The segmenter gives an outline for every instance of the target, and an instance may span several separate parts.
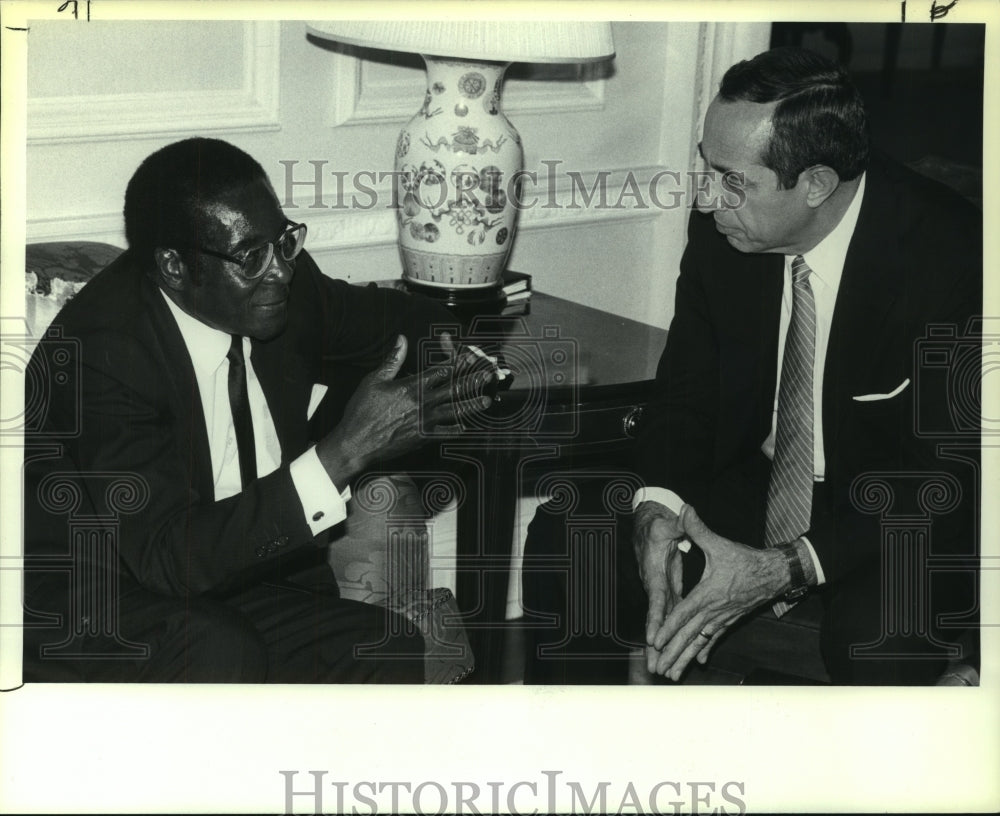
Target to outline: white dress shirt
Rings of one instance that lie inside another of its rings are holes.
[[[836,300],[848,248],[855,229],[865,188],[864,173],[853,198],[840,221],[831,232],[802,257],[813,272],[808,278],[814,297],[816,316],[816,330],[813,387],[814,429],[814,479],[822,482],[825,476],[825,455],[823,443],[822,398],[826,354]],[[793,296],[791,266],[796,256],[787,254],[784,258],[784,279],[779,327],[777,373],[771,429],[761,448],[767,457],[773,461],[778,411],[778,395],[785,342],[790,322]],[[644,501],[651,500],[666,505],[666,494],[661,487],[640,488],[633,500],[633,509]],[[815,566],[819,585],[825,583],[825,576],[818,558],[810,542],[803,536]]]
[[[228,391],[230,335],[205,325],[182,310],[160,290],[177,324],[193,364],[204,413],[211,457],[216,501],[238,494],[242,490],[237,447]],[[290,463],[290,475],[302,505],[304,517],[314,536],[347,518],[346,502],[350,497],[349,487],[341,493],[333,483],[312,447]],[[252,347],[248,337],[242,339],[246,369],[248,398],[253,424],[258,477],[269,475],[281,465],[281,449],[272,417],[263,391],[252,365]]]

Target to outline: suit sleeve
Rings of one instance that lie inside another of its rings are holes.
[[[427,298],[375,285],[353,285],[325,276],[303,252],[306,263],[297,270],[297,313],[309,313],[309,319],[294,327],[295,335],[290,351],[298,361],[307,361],[311,382],[325,384],[329,389],[309,423],[308,438],[316,442],[338,424],[348,401],[363,377],[378,366],[389,352],[400,333],[408,339],[408,350],[399,376],[416,373],[436,358],[440,332],[446,328],[453,336],[459,331],[458,322],[452,313],[438,303]]]
[[[682,257],[676,289],[674,316],[669,329],[666,346],[658,365],[654,393],[637,447],[639,475],[648,486],[668,487],[678,493],[684,501],[699,507],[705,507],[710,488],[714,444],[718,419],[719,379],[718,343],[712,323],[710,304],[703,285],[703,270],[696,222],[692,219],[689,225],[687,246]]]
[[[305,333],[309,343],[317,343],[322,352],[322,362],[326,372],[342,366],[350,366],[366,371],[374,370],[391,349],[398,334],[404,334],[408,338],[409,348],[402,373],[412,373],[422,368],[422,352],[429,344],[436,345],[437,331],[448,327],[455,333],[458,321],[445,307],[425,297],[371,284],[358,286],[324,276],[309,256],[303,252],[297,271],[297,296],[302,307],[312,306],[312,317]],[[306,347],[302,353],[308,355],[311,351]]]

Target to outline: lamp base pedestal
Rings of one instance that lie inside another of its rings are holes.
[[[495,286],[473,287],[429,285],[413,279],[404,274],[402,280],[408,291],[434,298],[450,309],[475,310],[485,314],[500,310],[506,304],[506,296],[502,288],[502,281],[498,280]]]

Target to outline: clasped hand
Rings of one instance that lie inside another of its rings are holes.
[[[336,484],[343,484],[367,468],[377,458],[392,458],[416,448],[432,434],[436,439],[456,435],[462,431],[462,421],[490,407],[493,399],[485,393],[497,379],[496,369],[483,361],[467,348],[457,348],[447,333],[440,339],[448,361],[413,375],[396,378],[409,349],[405,336],[399,335],[393,348],[378,368],[365,376],[347,404],[341,422],[316,447],[317,456]]]
[[[678,681],[693,658],[704,664],[717,641],[734,622],[780,593],[787,582],[787,568],[781,555],[771,550],[758,550],[715,534],[701,520],[690,505],[684,505],[679,517],[655,502],[646,502],[637,509],[635,546],[643,579],[649,598],[646,632],[647,645],[647,669]],[[685,537],[703,550],[705,557],[705,567],[700,581],[685,597],[681,597],[681,569],[678,542]],[[647,503],[659,509],[647,509],[645,518],[641,512]]]

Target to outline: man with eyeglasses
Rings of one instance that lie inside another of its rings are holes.
[[[340,599],[322,546],[346,519],[350,483],[360,474],[418,448],[426,432],[457,433],[461,414],[488,408],[491,371],[456,376],[457,353],[449,337],[441,340],[452,363],[416,372],[417,344],[437,324],[454,323],[451,314],[430,301],[374,286],[358,287],[326,277],[303,249],[308,228],[286,218],[260,164],[224,141],[194,138],[167,146],[145,159],[127,186],[124,213],[129,249],[97,276],[61,311],[54,324],[70,342],[57,348],[42,342],[31,364],[41,377],[68,348],[79,389],[52,389],[45,430],[62,443],[62,457],[29,462],[26,475],[26,595],[25,680],[167,682],[422,682],[423,641],[411,623],[378,607]],[[97,546],[74,551],[73,575],[43,567],[65,553],[72,534],[51,497],[54,483],[68,473],[87,516],[98,521],[113,504],[119,512],[108,535],[117,539],[117,554]],[[75,638],[72,649],[60,649],[53,629],[29,625],[33,613],[59,613]],[[94,633],[84,595],[107,592],[104,618]],[[119,474],[131,498],[113,495],[104,476]],[[80,431],[60,436],[68,425]]]
[[[982,292],[982,213],[957,194],[870,150],[865,105],[844,68],[806,49],[781,47],[730,67],[706,113],[699,151],[711,172],[695,197],[676,289],[675,311],[636,449],[635,472],[645,485],[634,493],[632,514],[618,513],[615,575],[599,557],[574,557],[569,580],[549,566],[566,560],[569,524],[558,510],[540,509],[528,531],[523,578],[526,610],[558,622],[553,628],[529,630],[526,682],[624,682],[629,646],[645,648],[645,673],[682,681],[689,665],[707,662],[717,644],[753,612],[771,629],[776,616],[820,606],[819,650],[831,683],[858,685],[924,685],[938,681],[949,659],[975,647],[979,394]],[[590,596],[614,609],[616,627],[596,632],[573,593],[596,586],[609,589]],[[609,512],[581,497],[575,517]],[[960,374],[967,365],[968,387],[942,381]]]

